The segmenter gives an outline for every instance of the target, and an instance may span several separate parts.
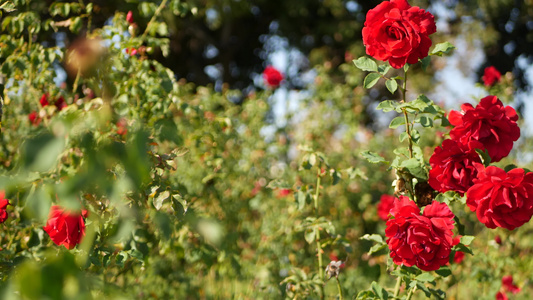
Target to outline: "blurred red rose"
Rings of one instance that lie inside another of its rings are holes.
[[[502,243],[501,237],[498,235],[496,235],[494,239],[494,240],[497,244],[501,245]]]
[[[39,125],[41,121],[41,119],[38,115],[37,112],[33,111],[28,116],[28,118],[31,124],[35,126]]]
[[[475,165],[482,164],[481,159],[475,149],[482,149],[484,145],[479,142],[474,140],[467,144],[463,144],[454,140],[447,139],[443,141],[442,146],[435,148],[434,152],[429,161],[432,168],[429,173],[429,183],[433,189],[443,193],[447,191],[455,191],[463,195],[473,183],[473,179],[477,177],[477,169]]]
[[[127,125],[127,120],[123,118],[121,118],[116,124],[117,128],[116,133],[123,136],[127,134],[128,128],[127,129],[128,123]]]
[[[481,142],[490,155],[492,162],[496,162],[507,156],[510,152],[513,146],[513,142],[517,140],[520,136],[520,129],[516,123],[518,116],[515,110],[509,106],[504,107],[501,101],[495,96],[488,96],[480,100],[482,101],[474,108],[471,104],[462,104],[462,112],[452,110],[449,115],[449,122],[456,127],[451,130],[450,135],[451,139],[455,140],[459,143],[466,144],[473,140]]]
[[[387,221],[387,227],[385,231],[391,256],[397,265],[416,266],[422,270],[427,271],[436,270],[449,262],[449,257],[453,243],[454,215],[445,203],[440,203],[435,201],[425,207],[422,215],[420,215],[420,208],[412,201],[407,197],[401,195],[399,201],[395,201],[395,204],[390,213],[395,217]]]
[[[471,211],[475,211],[479,221],[489,228],[501,227],[511,230],[521,226],[530,220],[533,215],[533,173],[530,172],[526,174],[524,170],[518,168],[505,172],[504,170],[494,166],[490,166],[485,169],[479,169],[478,178],[474,180],[474,184],[466,193],[467,197],[466,202]]]
[[[48,105],[49,105],[48,97],[47,94],[43,94],[41,98],[40,99],[40,103],[42,107],[44,107]]]
[[[283,75],[275,68],[271,66],[267,66],[264,71],[263,74],[263,78],[265,82],[266,85],[272,88],[278,88],[280,84],[283,79]]]
[[[65,211],[61,206],[52,206],[50,212],[47,223],[43,228],[48,234],[53,242],[57,245],[62,245],[69,249],[73,249],[76,245],[80,243],[85,234],[85,225],[83,217],[84,212],[77,212],[79,213]]]
[[[133,15],[132,11],[128,11],[128,14],[127,12],[126,18],[127,22],[131,24],[134,23]]]
[[[496,300],[508,300],[508,298],[504,292],[503,294],[500,290],[496,295]]]
[[[402,68],[406,63],[415,64],[418,60],[427,56],[432,42],[428,35],[436,33],[436,27],[433,15],[418,7],[411,7],[406,0],[392,0],[390,1],[384,1],[374,8],[368,11],[362,32],[363,42],[366,47],[366,53],[376,59],[384,61],[388,60],[391,66],[395,68]]]
[[[380,201],[377,206],[377,211],[379,218],[385,221],[389,220],[389,213],[392,208],[393,208],[394,204],[394,202],[398,200],[399,199],[391,195],[383,194],[380,199]]]
[[[54,103],[57,109],[60,111],[67,107],[67,105],[64,98],[62,97],[64,96],[61,96],[57,99],[56,99],[55,103]]]
[[[502,277],[502,285],[505,291],[510,292],[511,292],[514,294],[518,293],[521,289],[513,283],[513,279],[512,275],[510,275]]]
[[[489,87],[493,85],[501,79],[501,74],[494,66],[490,66],[486,68],[485,67],[484,72],[482,79],[483,81],[485,86]]]
[[[5,199],[5,191],[1,190],[0,191],[0,223],[4,223],[7,219],[8,218],[8,214],[6,210],[6,207],[10,204],[8,199]]]

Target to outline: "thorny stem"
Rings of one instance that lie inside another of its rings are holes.
[[[406,133],[408,137],[410,158],[413,158],[412,139],[411,133],[410,131],[409,120],[408,115],[406,109],[402,109],[402,111],[404,115],[405,121]],[[404,78],[402,92],[402,97],[404,102],[407,102],[406,98],[407,84],[407,72],[404,67]]]
[[[343,300],[344,298],[343,299],[343,294],[339,279],[337,278],[339,277],[335,277],[337,282],[337,285],[339,293],[339,300]]]
[[[324,280],[323,267],[322,254],[322,250],[320,242],[320,233],[319,229],[315,225],[315,233],[317,245],[317,249],[319,276],[320,280]],[[320,189],[321,179],[321,170],[319,166],[317,176],[316,191],[314,199],[315,212],[317,220],[318,220],[319,214],[318,205],[318,201]],[[321,299],[324,299],[324,291],[322,286],[321,288],[322,290]]]
[[[396,298],[398,297],[400,290],[402,279],[400,275],[397,279],[394,291],[393,297]]]

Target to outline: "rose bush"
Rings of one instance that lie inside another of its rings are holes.
[[[473,140],[477,141],[483,144],[484,149],[480,150],[487,150],[492,162],[497,162],[508,155],[513,148],[513,144],[520,136],[520,129],[517,124],[518,116],[514,108],[508,106],[504,106],[500,100],[495,96],[487,96],[480,100],[480,103],[475,107],[468,103],[461,106],[462,112],[452,110],[449,115],[449,122],[456,127],[450,131],[450,138],[462,144],[468,144]]]
[[[383,2],[368,12],[362,33],[363,37],[363,42],[366,47],[367,54],[379,60],[388,61],[393,68],[401,68],[407,63],[414,64],[420,59],[426,57],[433,41],[428,36],[436,32],[436,27],[433,15],[421,8],[410,6],[406,0],[392,0]]]
[[[57,205],[51,206],[49,217],[47,222],[43,229],[50,237],[55,244],[59,246],[63,245],[68,249],[73,249],[76,245],[80,243],[85,234],[85,224],[83,215],[87,214],[85,210],[79,213],[68,211]]]
[[[419,207],[407,197],[401,196],[390,212],[393,218],[387,221],[387,227],[385,231],[390,252],[390,256],[397,265],[411,266],[415,265],[422,270],[427,271],[436,270],[449,262],[449,258],[453,244],[454,215],[450,210],[446,204],[437,202],[427,205],[421,216]]]
[[[489,228],[501,227],[511,230],[521,226],[530,220],[533,215],[533,173],[529,172],[527,173],[522,169],[518,168],[506,172],[502,169],[494,166],[490,166],[485,169],[481,168],[478,171],[478,178],[474,180],[474,184],[466,193],[467,196],[466,203],[470,210],[475,212],[479,221]]]

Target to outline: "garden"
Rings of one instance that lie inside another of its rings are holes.
[[[0,299],[530,299],[533,289],[533,195],[531,106],[533,79],[533,1],[500,0],[319,0],[251,1],[229,0],[72,1],[12,0],[0,3]]]

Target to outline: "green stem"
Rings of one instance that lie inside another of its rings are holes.
[[[145,39],[148,32],[148,30],[157,17],[161,12],[164,7],[165,7],[167,0],[163,0],[159,6],[154,13],[154,14],[148,23],[141,37],[141,41]]]
[[[399,277],[397,279],[394,291],[393,297],[396,298],[398,297],[400,290],[402,279],[399,275]]]
[[[81,76],[81,68],[78,68],[78,69],[75,80],[73,84],[73,88],[72,93],[75,94],[78,88],[80,76]]]
[[[408,137],[409,146],[408,144],[409,150],[410,158],[414,158],[413,157],[412,136],[410,131],[409,120],[407,112],[405,109],[402,109],[403,115],[404,113],[406,132],[406,133]],[[407,72],[404,67],[404,78],[402,90],[402,101],[407,102],[406,98],[407,84]]]
[[[410,300],[414,293],[417,288],[416,284],[414,287],[410,289],[407,295],[406,300]]]
[[[317,250],[319,275],[320,280],[324,280],[322,254],[322,250],[320,242],[320,233],[319,229],[315,225],[315,233],[317,246]],[[318,221],[319,215],[318,201],[320,188],[321,180],[321,170],[319,166],[317,176],[316,190],[314,200],[315,214]],[[323,287],[321,287],[322,291],[321,299],[324,299],[324,291]]]
[[[337,276],[336,278],[335,276],[337,283],[337,285],[339,293],[339,300],[343,300],[344,299],[342,290],[341,286],[340,281]]]

